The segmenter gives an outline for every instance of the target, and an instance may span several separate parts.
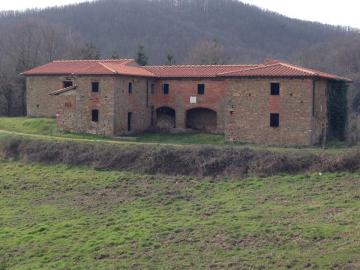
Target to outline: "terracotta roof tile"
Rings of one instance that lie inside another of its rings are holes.
[[[157,76],[153,73],[142,67],[138,66],[121,65],[114,63],[108,63],[110,62],[105,63],[105,62],[100,63],[105,67],[111,70],[116,74],[134,76],[153,77]]]
[[[66,92],[73,90],[75,90],[77,87],[77,85],[75,85],[65,88],[53,91],[48,94],[50,95],[59,95]]]
[[[72,74],[77,75],[110,75],[116,73],[105,66],[107,64],[115,66],[125,66],[135,62],[131,59],[121,59],[119,60],[75,60],[55,61],[35,68],[30,70],[23,73],[23,75],[27,76],[36,75],[68,75]]]
[[[271,64],[264,64],[257,67],[247,69],[243,69],[229,72],[219,73],[218,76],[223,77],[316,77],[336,80],[352,82],[350,81],[352,80],[347,78],[338,76],[334,74],[325,73],[320,71],[305,68],[281,62],[276,62]]]
[[[158,77],[173,78],[209,78],[216,77],[220,73],[235,71],[251,68],[259,66],[260,65],[176,65],[172,66],[149,66],[143,67],[153,73]]]
[[[55,61],[50,63],[33,69],[23,73],[24,76],[41,75],[123,75],[147,77],[172,78],[205,78],[228,77],[316,77],[351,82],[350,79],[327,73],[311,69],[301,67],[285,63],[275,60],[267,60],[264,64],[254,65],[187,65],[165,66],[147,66],[145,67],[137,66],[134,60],[130,59],[121,59],[119,60],[75,60]]]

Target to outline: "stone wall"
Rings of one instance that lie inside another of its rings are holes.
[[[72,90],[56,97],[56,112],[58,125],[60,129],[73,132],[88,133],[111,136],[123,135],[131,133],[143,132],[150,127],[150,105],[147,92],[147,88],[148,80],[141,78],[113,76],[78,76],[73,78],[73,84],[77,86],[76,90]],[[92,110],[98,110],[99,114],[99,122],[92,121]],[[99,82],[99,92],[93,93],[91,89],[92,82]],[[128,113],[132,113],[131,126],[131,130],[128,132]],[[129,94],[129,83],[132,82],[132,90]]]
[[[227,83],[225,80],[217,79],[192,79],[180,79],[158,80],[154,82],[153,93],[150,98],[154,111],[159,108],[164,107],[169,107],[175,110],[176,114],[176,128],[182,129],[186,128],[186,115],[189,110],[197,108],[204,108],[214,110],[217,114],[217,126],[213,132],[224,132],[224,128],[225,124],[224,120],[225,100],[225,94],[227,89]],[[205,84],[205,91],[204,95],[198,95],[198,84]],[[170,88],[168,96],[163,94],[163,84],[168,83]],[[192,96],[192,102],[189,101]]]
[[[150,94],[151,80],[145,78],[133,77],[127,77],[123,76],[118,79],[116,87],[114,104],[115,116],[115,122],[114,135],[121,135],[142,132],[150,128],[151,109],[150,98]],[[131,113],[131,131],[128,130],[128,114]],[[132,88],[131,93],[129,93],[129,83],[132,83]]]
[[[50,92],[64,88],[63,87],[63,81],[67,78],[64,76],[30,76],[26,78],[26,95],[27,115],[33,117],[55,117],[56,111],[55,98],[49,95]]]
[[[329,84],[326,80],[296,79],[287,78],[279,79],[264,79],[258,78],[240,79],[179,79],[159,80],[127,76],[78,76],[69,78],[64,76],[36,76],[27,78],[28,95],[27,100],[29,116],[54,117],[56,112],[59,128],[67,131],[116,136],[143,132],[156,125],[156,112],[158,108],[167,107],[175,110],[176,128],[183,129],[192,121],[203,122],[199,124],[211,127],[209,132],[225,132],[226,141],[241,141],[259,144],[284,145],[309,145],[321,143],[326,137],[328,111],[327,106],[327,89]],[[62,94],[56,98],[48,95],[51,91],[63,88],[63,80],[72,80],[77,89]],[[200,110],[198,115],[189,114],[195,109],[209,109],[217,113],[216,127],[204,112],[204,118]],[[270,113],[280,113],[280,126],[276,128],[270,126]],[[272,82],[280,83],[280,95],[274,97],[270,93],[270,86]],[[92,93],[91,88],[91,82],[99,82],[100,88],[98,93]],[[99,122],[92,121],[92,110],[99,110]],[[198,94],[198,84],[205,84],[205,95]],[[164,83],[169,84],[169,93],[165,95],[163,89]],[[131,112],[131,129],[129,132],[128,119]],[[129,93],[129,82],[132,86]]]
[[[73,90],[62,94],[56,97],[56,111],[57,109],[56,115],[59,128],[68,131],[112,136],[114,133],[114,92],[118,79],[119,78],[108,76],[77,76],[72,79],[73,84],[77,86],[76,90]],[[99,82],[99,93],[92,93],[91,88],[92,82]],[[99,110],[99,121],[97,122],[92,121],[92,110]]]
[[[229,91],[227,97],[227,107],[225,119],[226,122],[225,133],[227,141],[241,141],[259,144],[278,145],[308,145],[312,144],[312,104],[313,82],[311,79],[231,79],[229,82]],[[270,113],[280,113],[280,126],[276,128],[270,126]],[[280,83],[280,96],[270,96],[270,84],[273,82]]]
[[[313,85],[314,92],[314,96],[312,120],[312,131],[313,129],[312,138],[312,144],[321,144],[326,141],[328,126],[328,108],[327,99],[329,83],[325,80],[314,80]]]

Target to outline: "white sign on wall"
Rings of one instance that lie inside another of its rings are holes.
[[[197,97],[195,96],[191,96],[190,99],[190,104],[196,104],[197,102]]]

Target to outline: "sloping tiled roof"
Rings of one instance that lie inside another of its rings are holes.
[[[153,73],[158,77],[167,78],[208,78],[217,77],[217,75],[221,73],[235,71],[252,68],[259,66],[260,65],[175,65],[173,66],[145,66],[144,68],[149,71]]]
[[[206,78],[229,77],[304,77],[321,78],[351,82],[350,79],[335,75],[297,66],[274,60],[268,61],[266,63],[257,65],[185,65],[163,66],[147,66],[145,67],[137,66],[133,59],[122,59],[118,60],[77,60],[55,61],[50,63],[33,69],[23,73],[24,76],[41,75],[122,75],[161,78]]]
[[[142,67],[138,66],[120,65],[115,63],[107,62],[105,63],[101,63],[103,66],[109,69],[114,73],[117,74],[133,76],[153,77],[156,77],[154,76],[156,75]]]
[[[332,74],[326,73],[319,71],[311,69],[304,68],[297,66],[281,62],[272,62],[274,63],[259,65],[259,66],[247,69],[242,69],[235,71],[219,73],[218,76],[223,77],[315,77],[342,81],[346,81],[351,82],[351,79],[350,79]]]
[[[119,74],[139,76],[152,76],[154,75],[141,68],[129,65],[130,64],[134,64],[134,59],[121,59],[119,60],[76,60],[54,61],[50,63],[44,65],[30,70],[23,73],[23,75],[27,76],[36,75],[108,75]]]
[[[73,90],[74,90],[78,87],[75,85],[61,89],[50,92],[49,95],[59,95],[66,92]]]

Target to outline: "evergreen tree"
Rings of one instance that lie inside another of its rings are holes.
[[[138,64],[142,66],[146,66],[148,62],[148,58],[145,52],[145,49],[143,45],[139,45],[138,48],[136,55],[135,60]]]

